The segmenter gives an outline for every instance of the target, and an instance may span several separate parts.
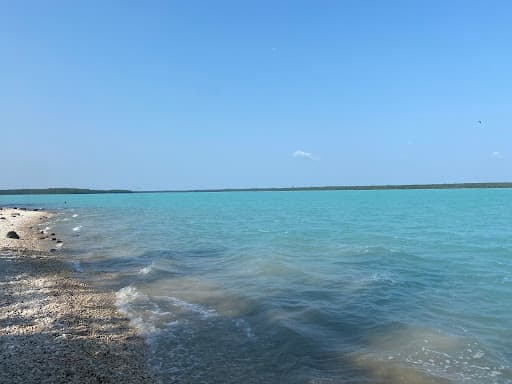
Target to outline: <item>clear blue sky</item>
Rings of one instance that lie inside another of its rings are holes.
[[[512,181],[512,30],[510,1],[259,1],[38,1],[0,1],[0,188],[65,186],[103,188],[160,189],[496,181]]]

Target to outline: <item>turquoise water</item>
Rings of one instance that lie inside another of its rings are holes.
[[[512,190],[504,189],[456,190],[187,193],[110,195],[0,196],[0,203],[55,209],[60,213],[46,225],[65,237],[63,252],[79,276],[117,293],[118,304],[145,336],[151,349],[151,363],[166,383],[512,383]]]

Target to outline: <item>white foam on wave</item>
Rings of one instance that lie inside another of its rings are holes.
[[[175,321],[172,321],[164,323],[165,326],[171,328],[169,327],[173,327],[179,324],[179,321],[177,320],[173,320]]]
[[[143,318],[142,314],[133,307],[138,304],[150,302],[148,296],[142,293],[136,288],[132,286],[128,286],[119,290],[116,294],[116,305],[121,313],[127,316],[130,320],[130,324],[138,330],[141,335],[146,336],[150,336],[158,332],[158,331],[154,323]]]
[[[83,226],[79,225],[77,226],[72,228],[73,231],[76,232],[80,231],[82,227]]]
[[[247,321],[243,319],[240,318],[238,319],[233,320],[235,324],[236,327],[243,330],[248,338],[251,339],[255,339],[256,337],[252,329]]]
[[[73,214],[72,217],[75,218],[79,216],[78,214]]]
[[[466,381],[490,382],[489,379],[503,374],[504,367],[497,366],[496,362],[489,359],[483,347],[476,341],[468,343],[464,337],[446,334],[440,331],[431,329],[413,328],[409,329],[402,329],[379,336],[372,340],[373,353],[357,359],[359,364],[374,371],[378,374],[389,365],[389,360],[404,365],[409,368],[418,369],[418,373],[425,372],[439,376],[455,378],[456,377]]]
[[[155,326],[155,325],[151,323],[146,321],[142,316],[130,316],[128,315],[130,319],[130,324],[138,330],[141,335],[147,337],[152,336],[158,333],[159,333],[159,331]]]
[[[130,325],[136,328],[145,339],[148,344],[152,345],[158,335],[172,327],[178,324],[178,320],[176,320],[173,313],[166,310],[162,310],[158,304],[153,301],[145,294],[141,292],[135,287],[131,285],[119,290],[116,294],[116,305],[121,313],[125,314],[130,320]]]
[[[204,320],[213,317],[217,316],[218,314],[214,309],[206,308],[198,304],[190,303],[175,297],[165,297],[165,299],[178,308],[185,311],[199,314],[200,318]]]
[[[147,266],[140,269],[138,273],[140,274],[138,275],[146,275],[152,272],[154,267],[154,262],[151,263],[151,264]]]
[[[117,298],[116,304],[121,312],[128,314],[130,311],[130,304],[137,301],[144,300],[148,300],[147,296],[142,293],[136,288],[132,286],[126,286],[118,291],[116,294],[116,300]]]
[[[386,272],[380,273],[376,272],[378,273],[373,273],[368,279],[368,281],[373,282],[387,283],[392,284],[396,284],[397,281],[393,278],[391,274]]]

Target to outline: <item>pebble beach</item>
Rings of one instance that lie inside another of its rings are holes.
[[[45,221],[51,217],[50,212],[3,207],[0,211],[0,383],[155,383],[154,378],[146,362],[146,345],[135,329],[130,327],[128,319],[116,309],[114,293],[94,289],[75,277],[69,265],[60,259],[62,242],[56,233],[45,232]]]

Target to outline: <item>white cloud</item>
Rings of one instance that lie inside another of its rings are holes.
[[[296,158],[299,157],[306,158],[312,160],[314,160],[313,154],[308,152],[306,152],[302,150],[297,150],[291,155]]]
[[[494,151],[493,153],[492,151],[491,157],[494,159],[503,159],[504,157],[502,153],[498,151]]]

